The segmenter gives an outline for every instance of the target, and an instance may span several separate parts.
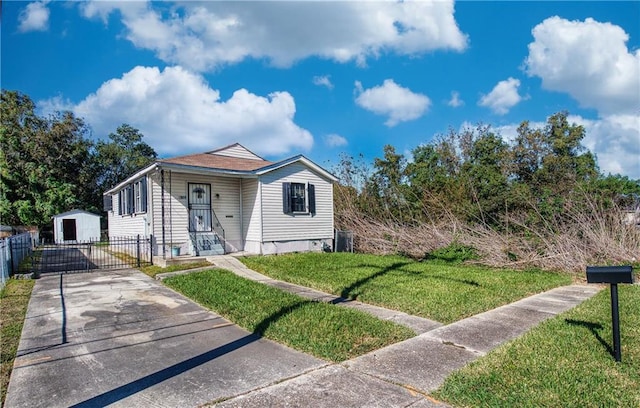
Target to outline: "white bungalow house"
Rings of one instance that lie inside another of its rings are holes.
[[[200,256],[244,251],[253,254],[270,254],[301,251],[318,251],[331,247],[334,229],[333,216],[333,184],[336,180],[335,176],[302,155],[275,162],[266,161],[238,143],[208,152],[160,160],[139,171],[104,194],[105,209],[108,213],[109,237],[139,236],[152,237],[153,253],[164,258],[178,254]]]

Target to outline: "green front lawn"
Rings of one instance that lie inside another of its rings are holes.
[[[0,402],[0,406],[3,405],[12,370],[15,357],[18,348],[25,316],[32,291],[35,281],[31,280],[19,280],[11,279],[6,282],[6,286],[0,292]]]
[[[345,253],[305,253],[273,256],[244,257],[240,259],[246,266],[273,278],[305,286],[344,297],[428,318],[447,324],[558,286],[572,284],[571,275],[539,271],[513,271],[431,261],[418,262],[401,256],[381,256]]]
[[[218,269],[167,278],[165,284],[249,331],[326,360],[336,362],[345,360],[411,337],[415,335],[411,330],[390,322],[380,320],[363,312],[328,304],[311,301],[266,285],[239,277],[229,271]]]
[[[451,375],[433,396],[456,406],[473,407],[507,407],[511,406],[548,407],[640,407],[640,286],[619,285],[619,296],[622,354],[622,363],[616,363],[610,353],[612,342],[610,290],[604,290],[574,309],[543,323],[523,336],[493,351],[483,358]]]

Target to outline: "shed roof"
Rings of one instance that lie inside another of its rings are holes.
[[[52,220],[54,218],[58,218],[63,217],[80,214],[92,215],[90,216],[100,217],[100,215],[83,210],[78,209],[74,209],[69,211],[52,216]]]

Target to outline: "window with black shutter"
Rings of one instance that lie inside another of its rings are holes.
[[[283,202],[283,212],[286,214],[291,214],[292,212],[291,199],[291,183],[286,182],[282,184]]]
[[[315,185],[311,184],[308,184],[308,194],[309,212],[313,215],[317,214],[316,213],[315,191]]]
[[[132,213],[143,213],[147,211],[147,196],[146,177],[143,177],[135,182],[133,185],[134,205]]]
[[[133,191],[133,187],[131,184],[126,188],[127,196],[127,210],[126,214],[132,214],[134,209],[134,202]]]
[[[311,184],[286,182],[283,185],[283,212],[286,214],[300,213],[305,214],[309,213],[314,214],[316,213],[315,195],[315,186]]]
[[[140,212],[147,212],[147,180],[146,176],[140,180],[141,196],[141,205]]]
[[[123,215],[127,215],[147,212],[148,201],[147,192],[147,181],[146,176],[128,185],[118,192],[118,199],[119,209],[118,214]],[[105,200],[105,206],[107,205]]]
[[[133,187],[130,183],[118,193],[119,209],[119,215],[128,215],[134,213],[134,196]]]
[[[110,195],[106,195],[104,196],[103,197],[103,210],[107,212],[113,210],[113,197]]]
[[[302,213],[306,212],[306,185],[302,183],[291,183],[291,204],[292,212],[297,213]]]

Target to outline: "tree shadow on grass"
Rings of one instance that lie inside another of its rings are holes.
[[[403,267],[410,264],[409,262],[398,262],[386,267],[385,267],[371,275],[358,280],[342,290],[340,294],[341,299],[346,300],[354,300],[358,297],[353,292],[367,283],[387,274],[394,271],[400,271],[407,274],[418,275],[422,275],[422,272],[416,271],[402,270]],[[466,279],[459,279],[446,276],[437,276],[423,275],[424,278],[446,280],[458,283],[479,287],[479,283],[475,281]],[[358,267],[377,267],[374,265],[366,265],[358,265]],[[339,302],[331,302],[335,304]]]
[[[385,267],[371,275],[360,279],[356,281],[347,287],[342,289],[340,294],[341,298],[354,300],[358,296],[353,294],[354,291],[369,282],[390,272],[394,271],[399,270],[404,266],[408,265],[410,262],[397,262],[389,266]],[[373,265],[358,265],[358,267],[376,267]],[[417,272],[409,271],[405,271],[412,274],[417,274]]]
[[[569,319],[565,319],[565,322],[571,325],[576,326],[587,328],[595,337],[607,351],[611,356],[616,357],[612,346],[605,340],[601,336],[599,332],[603,327],[601,324],[579,320]]]
[[[446,280],[454,282],[468,285],[478,287],[482,286],[477,282],[472,280],[466,279],[459,279],[446,276],[429,276],[426,278],[435,279]]]

